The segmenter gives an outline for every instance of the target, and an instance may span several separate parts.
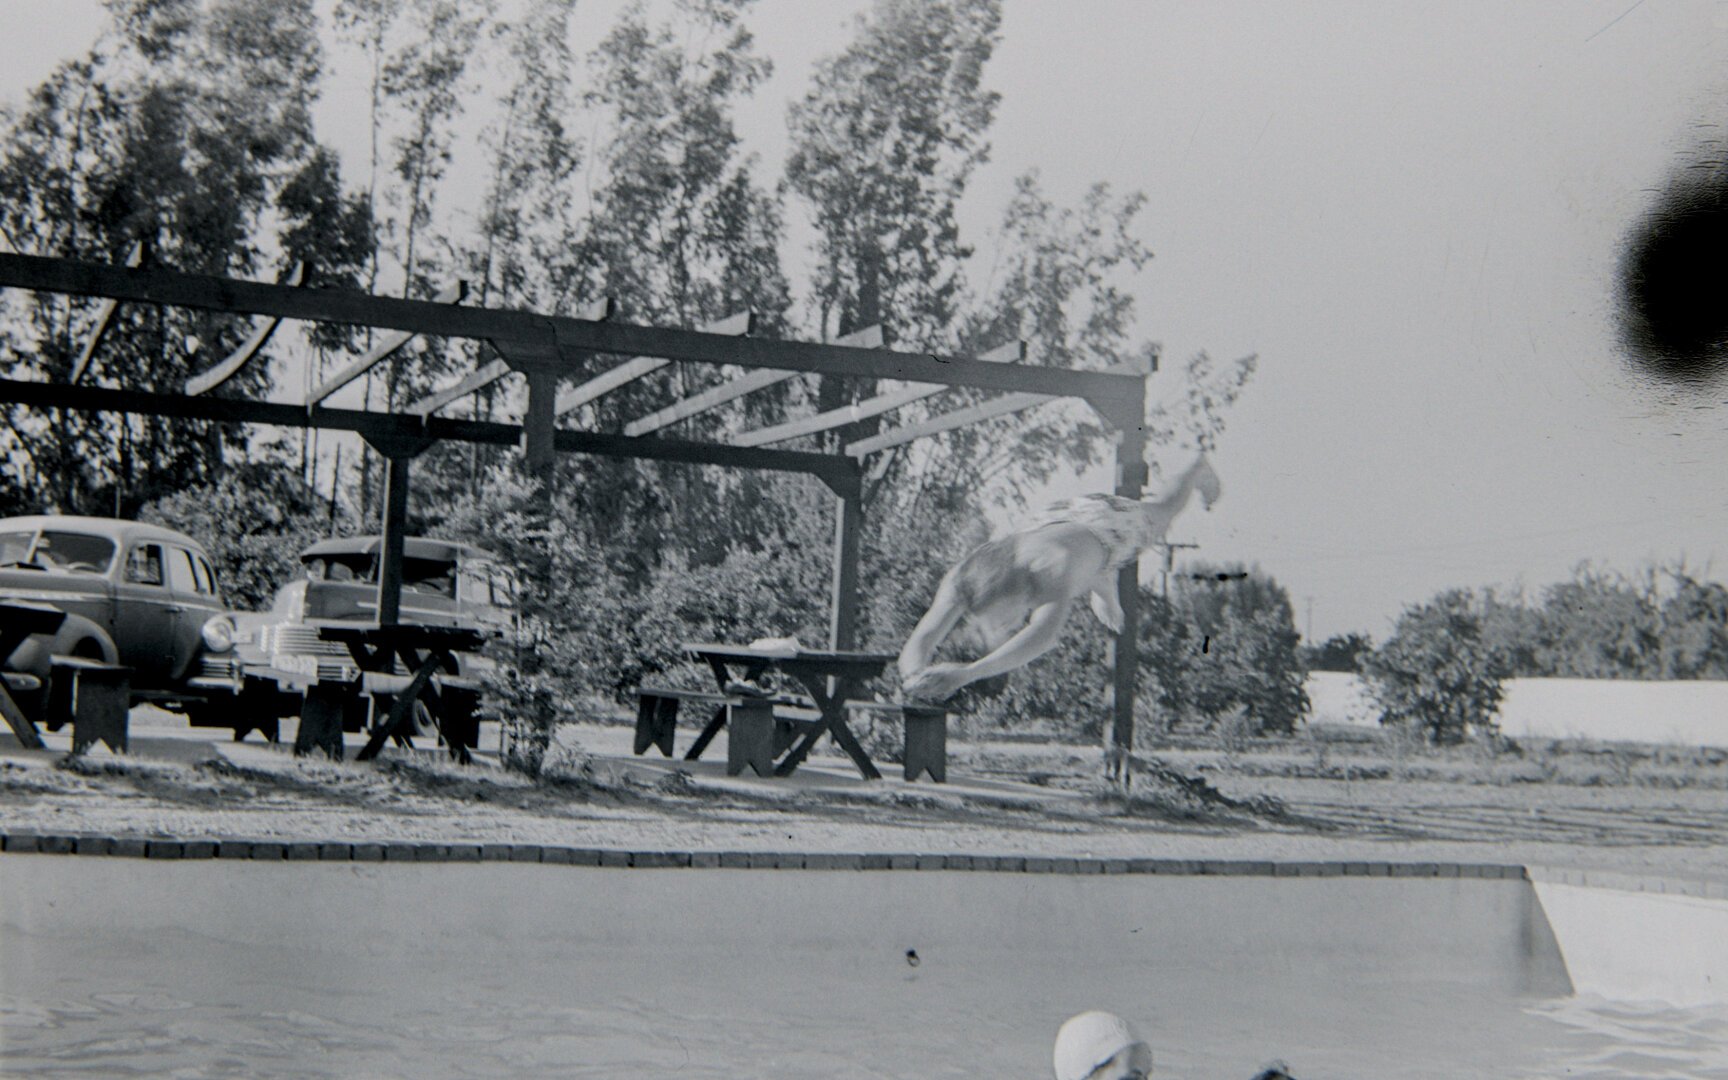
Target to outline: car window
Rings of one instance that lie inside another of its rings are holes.
[[[214,572],[208,562],[202,556],[194,556],[194,563],[197,576],[197,590],[200,594],[215,596],[217,592]]]
[[[133,547],[128,557],[126,568],[125,579],[133,583],[159,586],[163,584],[163,563],[161,546],[153,544],[140,544]]]
[[[454,598],[456,586],[456,569],[454,564],[437,560],[404,560],[403,575],[403,587],[412,591]]]
[[[62,531],[44,530],[39,537],[32,557],[33,561],[52,569],[99,574],[106,573],[111,563],[115,549],[114,542],[106,537]]]
[[[176,592],[193,593],[197,591],[196,575],[191,554],[183,548],[169,546],[166,550],[168,577],[169,586]]]
[[[0,566],[21,563],[29,552],[35,534],[34,530],[26,530],[0,533]]]

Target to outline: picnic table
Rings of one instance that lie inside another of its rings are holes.
[[[397,682],[396,664],[399,659],[407,674],[406,686],[390,689],[392,701],[387,719],[375,725],[368,740],[357,755],[357,760],[371,760],[391,737],[411,747],[409,720],[416,701],[423,702],[436,722],[452,756],[465,765],[471,761],[470,749],[478,743],[478,722],[473,715],[477,694],[444,673],[456,670],[455,653],[476,651],[486,639],[485,632],[469,628],[407,624],[321,627],[320,638],[344,644],[362,675],[357,682],[332,686],[322,681],[308,690],[302,718],[302,734],[295,739],[297,754],[319,747],[341,758],[341,718],[346,701],[373,686]]]
[[[57,609],[30,604],[0,602],[0,665],[4,664],[18,647],[31,635],[56,633],[65,619],[65,613]],[[45,746],[33,722],[24,714],[11,696],[10,688],[4,678],[0,678],[0,712],[25,748],[41,749]]]
[[[722,695],[731,687],[752,684],[773,670],[795,680],[809,697],[819,719],[790,725],[797,737],[773,769],[773,775],[785,777],[797,769],[823,734],[830,735],[867,779],[881,779],[881,774],[846,723],[848,703],[874,700],[864,687],[896,658],[891,654],[787,648],[768,648],[699,642],[683,644],[685,653],[708,664]],[[737,710],[721,707],[715,713],[686,757],[694,761]],[[730,738],[740,737],[736,723]],[[760,755],[759,743],[750,749]],[[763,709],[772,705],[764,700]]]

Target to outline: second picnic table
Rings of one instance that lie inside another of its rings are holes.
[[[789,650],[697,642],[683,644],[684,652],[708,664],[723,695],[734,682],[752,683],[769,671],[777,671],[797,681],[810,698],[821,719],[801,725],[804,730],[774,768],[775,776],[789,776],[805,759],[822,734],[829,734],[868,779],[881,779],[881,775],[845,721],[848,701],[872,699],[864,685],[881,674],[895,657],[891,654],[803,649]],[[718,708],[686,757],[697,758],[727,721],[727,709]]]

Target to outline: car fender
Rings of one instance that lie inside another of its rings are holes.
[[[36,635],[26,639],[15,651],[8,666],[15,670],[31,673],[44,678],[49,675],[53,657],[57,655],[79,656],[112,664],[120,662],[118,650],[109,634],[98,624],[82,616],[69,613],[54,636]]]

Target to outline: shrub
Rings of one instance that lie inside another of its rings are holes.
[[[1493,729],[1495,714],[1502,699],[1502,661],[1484,639],[1482,622],[1470,590],[1449,590],[1424,605],[1409,607],[1399,618],[1393,635],[1379,648],[1363,658],[1362,667],[1370,693],[1382,709],[1381,724],[1409,725],[1432,743],[1449,745],[1461,742],[1469,731]]]

